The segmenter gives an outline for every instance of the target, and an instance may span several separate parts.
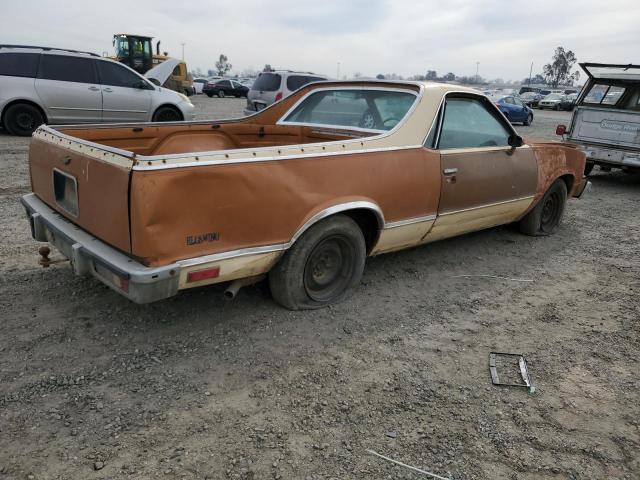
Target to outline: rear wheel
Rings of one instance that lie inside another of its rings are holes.
[[[225,96],[225,92],[221,90],[217,92],[217,96],[220,98],[224,98]]]
[[[524,126],[529,126],[532,124],[533,120],[533,114],[531,113],[530,112],[526,119],[523,123]]]
[[[153,116],[152,121],[157,122],[174,122],[183,120],[182,114],[174,107],[170,106],[162,106],[156,110]]]
[[[359,283],[363,273],[366,255],[366,247],[364,237],[358,225],[349,217],[342,215],[336,215],[314,225],[295,242],[269,274],[269,282],[274,301],[291,310],[320,308],[340,301],[346,298]]]
[[[206,92],[206,95],[210,98],[214,97],[213,96],[213,93],[211,92]]]
[[[19,104],[14,104],[7,109],[4,115],[4,126],[10,134],[21,136],[30,136],[40,125],[44,123],[44,118],[38,108],[30,104],[21,103]]]
[[[553,234],[558,228],[561,222],[564,213],[567,197],[567,187],[565,183],[562,179],[557,179],[542,197],[534,208],[520,221],[519,226],[522,233],[533,236],[545,236]]]

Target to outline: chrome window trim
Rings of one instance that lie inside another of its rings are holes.
[[[334,128],[338,130],[345,130],[360,131],[370,133],[391,133],[398,129],[412,113],[422,96],[423,88],[419,92],[415,92],[413,89],[407,88],[382,87],[342,86],[340,87],[329,87],[313,89],[308,92],[303,96],[279,118],[275,125],[289,125],[315,127]],[[303,102],[310,96],[321,91],[389,91],[412,94],[415,98],[413,103],[407,111],[400,122],[389,130],[369,129],[332,124],[322,124],[307,122],[288,122],[284,120]]]

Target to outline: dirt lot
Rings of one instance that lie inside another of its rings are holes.
[[[596,172],[592,194],[569,203],[565,224],[553,238],[529,238],[509,227],[497,228],[395,254],[369,259],[362,286],[352,299],[332,308],[311,312],[287,312],[272,303],[266,285],[244,289],[234,302],[224,302],[221,287],[192,290],[166,301],[145,306],[131,304],[94,280],[75,278],[65,263],[45,270],[36,266],[36,242],[32,241],[18,198],[29,190],[26,140],[0,134],[0,259],[0,479],[238,478],[268,479],[427,478],[368,454],[367,448],[451,479],[640,479],[639,277],[640,176]],[[524,353],[537,391],[491,386],[487,357],[491,350]],[[200,117],[229,117],[242,111],[242,100],[196,98]],[[517,127],[525,135],[552,137],[556,124],[569,118],[567,113],[537,112],[533,127]],[[494,275],[510,278],[465,277],[461,275]]]

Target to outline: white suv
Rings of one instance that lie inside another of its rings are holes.
[[[42,123],[60,124],[115,122],[153,122],[191,120],[194,116],[194,106],[186,96],[168,89],[156,86],[133,70],[122,64],[90,53],[40,47],[0,45],[0,124],[7,132],[15,135],[28,136]]]
[[[281,100],[308,83],[323,81],[329,80],[327,77],[309,72],[297,72],[286,70],[277,70],[275,71],[263,72],[256,78],[247,95],[247,104],[244,111],[245,115],[249,115],[254,114],[268,106]]]

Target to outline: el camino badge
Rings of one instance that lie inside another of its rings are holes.
[[[206,242],[214,242],[219,240],[219,232],[209,232],[203,234],[187,236],[186,241],[187,246],[197,245]]]

